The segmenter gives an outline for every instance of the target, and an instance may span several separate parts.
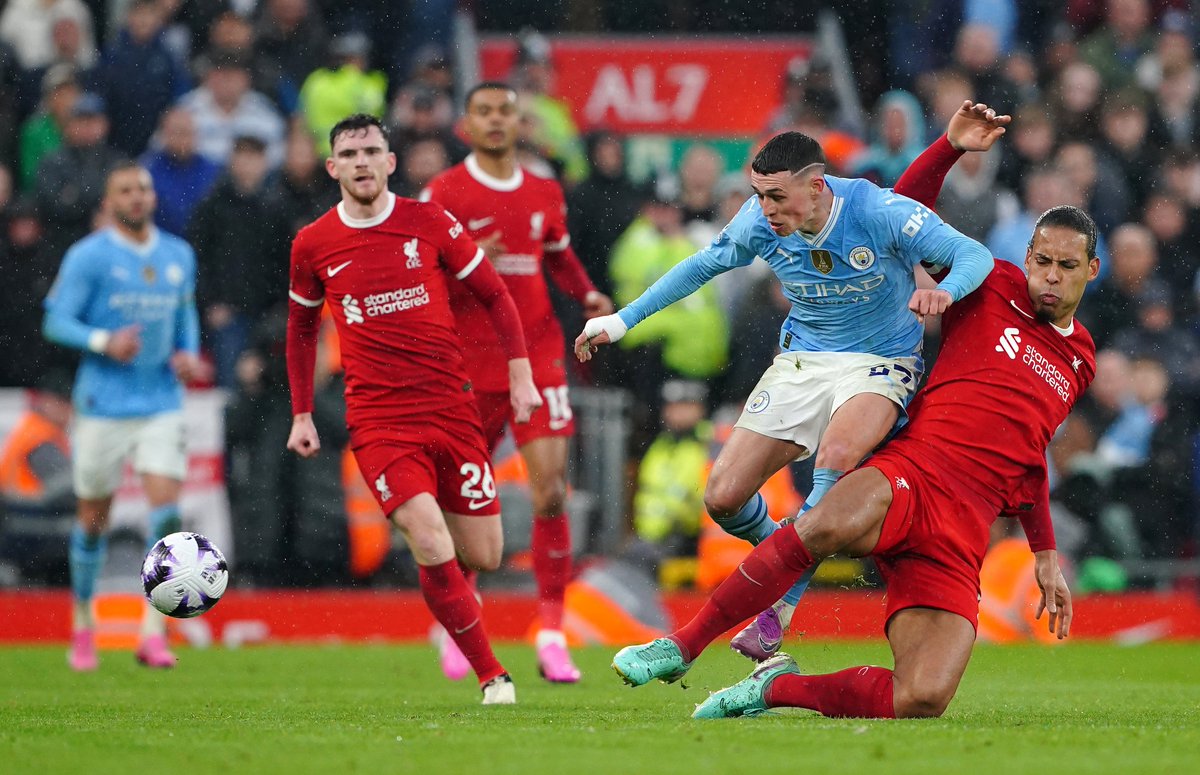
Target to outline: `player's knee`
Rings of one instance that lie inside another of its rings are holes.
[[[704,501],[707,512],[713,519],[718,521],[732,517],[738,513],[750,496],[746,495],[722,479],[713,477],[708,481],[704,494]]]
[[[845,440],[834,437],[825,437],[818,448],[814,463],[817,468],[826,468],[841,471],[848,471],[854,468],[865,455],[866,453],[857,449],[855,445]]]
[[[814,510],[795,522],[794,527],[805,546],[814,558],[823,558],[836,553],[848,545],[849,541],[845,527],[837,520],[828,518],[825,514]]]
[[[502,560],[502,546],[489,546],[480,547],[471,547],[464,553],[463,560],[469,567],[482,572],[491,572],[496,570],[500,567]]]
[[[941,716],[947,708],[954,695],[953,687],[931,685],[922,686],[897,686],[892,700],[896,718],[936,718]]]
[[[531,496],[535,513],[543,515],[554,515],[561,514],[565,508],[566,496],[566,484],[564,479],[560,477],[547,477],[541,481],[533,485],[531,489]]]

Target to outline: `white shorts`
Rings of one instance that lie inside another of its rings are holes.
[[[890,399],[900,407],[901,417],[920,380],[919,358],[889,359],[862,353],[834,353],[786,352],[777,356],[754,389],[736,425],[768,437],[794,442],[806,449],[798,460],[806,459],[815,451],[835,411],[853,396],[864,393],[874,393]]]
[[[72,434],[73,478],[76,497],[87,499],[100,499],[112,495],[120,485],[123,466],[132,453],[133,469],[138,473],[155,474],[183,481],[187,471],[186,430],[182,411],[173,411],[142,418],[108,418],[76,416]]]

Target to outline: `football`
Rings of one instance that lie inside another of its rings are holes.
[[[192,532],[175,532],[160,539],[148,553],[142,567],[142,580],[145,596],[156,609],[166,615],[178,618],[188,618],[200,615],[214,606],[224,593],[228,582],[228,569],[226,560],[221,551],[205,536]]]

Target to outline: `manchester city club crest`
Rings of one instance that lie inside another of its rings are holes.
[[[876,257],[874,253],[869,247],[864,246],[854,247],[849,254],[849,262],[856,268],[860,270],[865,270],[869,268],[874,264]]]
[[[151,284],[155,283],[157,276],[156,270],[151,266],[144,266],[142,270],[142,275],[144,280],[147,284]]]
[[[830,251],[822,249],[813,249],[810,253],[812,263],[814,267],[823,274],[829,274],[833,268],[833,260]]]
[[[751,400],[747,405],[746,410],[749,413],[761,413],[770,405],[770,394],[766,391],[759,391]]]

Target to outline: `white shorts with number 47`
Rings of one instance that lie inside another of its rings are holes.
[[[794,352],[778,354],[755,387],[736,425],[769,437],[793,442],[805,448],[800,460],[807,458],[814,452],[835,411],[853,396],[864,393],[874,393],[890,399],[900,407],[901,415],[916,389],[921,375],[918,358],[886,358],[862,353]]]

